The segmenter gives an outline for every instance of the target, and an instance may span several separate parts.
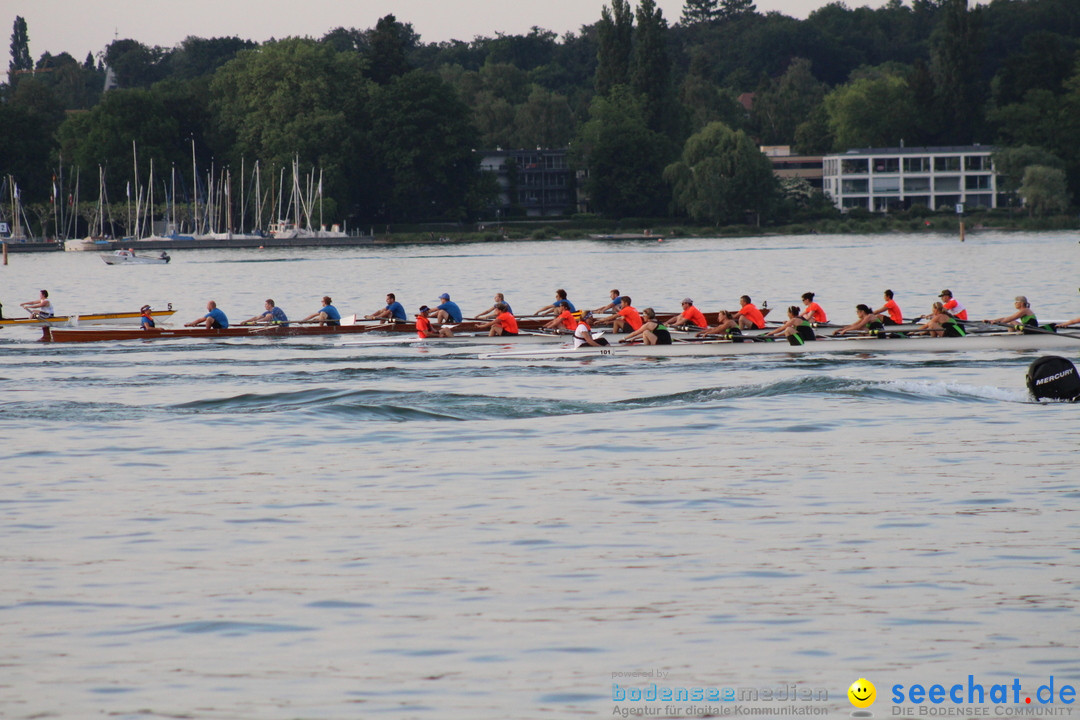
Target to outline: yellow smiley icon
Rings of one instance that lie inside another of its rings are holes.
[[[851,685],[848,690],[848,697],[853,706],[860,708],[866,708],[872,705],[876,698],[876,688],[872,683],[864,678],[860,678]]]

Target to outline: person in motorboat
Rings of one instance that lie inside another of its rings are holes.
[[[388,293],[386,296],[386,304],[385,308],[366,316],[366,319],[380,319],[395,323],[400,322],[407,322],[406,312],[401,303],[397,301],[394,293]]]
[[[1013,314],[990,320],[983,321],[989,324],[1010,325],[1012,330],[1021,331],[1026,327],[1035,328],[1039,327],[1037,319],[1033,310],[1030,305],[1026,296],[1016,296],[1014,302],[1015,311]]]
[[[667,319],[664,324],[671,327],[680,326],[687,326],[694,329],[703,330],[707,328],[708,324],[703,314],[694,304],[692,299],[688,297],[683,299],[682,304],[682,311],[678,314]]]
[[[884,294],[885,303],[879,308],[871,312],[876,315],[888,314],[883,321],[886,325],[892,324],[899,325],[904,323],[903,315],[898,305],[894,299],[894,292],[890,289],[885,289]]]
[[[939,301],[932,304],[932,310],[929,314],[921,317],[928,319],[926,323],[916,329],[912,334],[927,334],[933,337],[961,337],[967,334],[960,322],[945,310],[943,302]]]
[[[639,328],[619,341],[625,343],[633,342],[639,339],[646,345],[672,345],[672,340],[669,329],[657,319],[653,308],[649,307],[641,311],[643,322]]]
[[[433,336],[444,337],[452,337],[453,333],[451,329],[446,327],[435,328],[430,320],[430,314],[431,310],[428,305],[423,305],[419,309],[415,317],[415,322],[418,338],[425,339]]]
[[[207,302],[207,313],[201,317],[184,325],[186,327],[192,327],[201,325],[208,329],[226,329],[230,326],[228,319],[224,312],[218,308],[214,299]]]
[[[559,289],[555,291],[555,299],[552,303],[537,310],[533,315],[549,315],[547,314],[557,315],[561,312],[563,307],[568,307],[571,313],[576,312],[575,306],[567,298],[567,291],[564,289]]]
[[[584,311],[574,332],[574,346],[576,349],[586,345],[597,347],[610,345],[605,337],[593,337],[590,324],[594,314],[590,311]]]
[[[701,332],[697,333],[697,337],[715,336],[724,335],[741,335],[742,333],[739,323],[736,322],[732,313],[726,310],[722,310],[718,312],[718,322],[717,326],[707,328]]]
[[[304,318],[301,322],[317,322],[321,325],[332,326],[340,326],[341,317],[339,312],[332,304],[332,298],[325,295],[322,299],[322,306],[319,310]]]
[[[561,311],[550,321],[541,327],[545,330],[554,330],[559,332],[566,331],[573,332],[576,330],[578,323],[572,304],[567,300],[561,300],[557,302],[561,307]]]
[[[820,305],[814,301],[815,293],[811,292],[807,292],[800,296],[805,307],[800,314],[803,318],[811,322],[821,324],[827,323],[828,319],[826,313]]]
[[[499,313],[493,320],[477,327],[478,331],[489,330],[489,336],[515,336],[519,334],[518,324],[508,304],[504,302],[500,302],[495,306]]]
[[[747,295],[740,296],[740,310],[736,312],[734,316],[737,320],[738,324],[741,329],[764,329],[765,325],[765,319],[763,313],[751,302],[751,298]]]
[[[763,337],[776,337],[781,336],[786,337],[791,345],[802,345],[806,342],[816,340],[816,336],[809,320],[804,317],[798,306],[788,306],[787,313],[788,317],[786,321],[776,328],[763,334]]]
[[[875,311],[872,311],[868,305],[864,304],[860,304],[855,307],[858,320],[837,330],[832,334],[835,336],[842,336],[849,332],[868,331],[880,331],[884,329],[884,316]]]
[[[474,316],[475,319],[485,319],[497,317],[500,313],[499,307],[500,303],[507,305],[507,310],[512,313],[510,306],[506,303],[504,293],[495,293],[493,300],[493,306],[486,310]]]
[[[459,307],[456,303],[452,302],[448,293],[443,293],[438,297],[442,302],[434,308],[436,320],[440,323],[446,323],[450,322],[457,323],[461,323],[463,318],[462,313]]]
[[[150,330],[156,328],[156,323],[152,316],[151,306],[145,304],[140,310],[140,328],[143,330]]]
[[[628,296],[619,296],[619,308],[609,316],[595,320],[593,325],[598,326],[611,324],[613,333],[630,332],[637,330],[643,322],[640,314],[632,305],[632,298]]]
[[[28,311],[32,319],[38,319],[45,320],[54,317],[54,309],[49,297],[48,290],[42,289],[39,294],[39,299],[35,301],[27,301],[19,305]]]
[[[277,307],[274,300],[267,298],[264,303],[265,311],[239,324],[246,325],[257,323],[266,324],[288,326],[289,322],[286,313],[279,307]]]

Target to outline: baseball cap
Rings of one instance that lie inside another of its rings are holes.
[[[682,300],[682,303],[691,305],[693,304],[693,300],[691,298],[687,297]]]
[[[945,289],[944,288],[939,295],[939,297],[948,296],[952,296],[951,290]]]
[[[420,313],[427,312],[430,310],[429,306],[425,305],[421,305],[423,306],[420,306],[419,311]]]
[[[439,298],[445,300],[449,300],[450,298],[449,294],[445,293],[444,293],[439,296]]]

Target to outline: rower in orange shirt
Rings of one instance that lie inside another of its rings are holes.
[[[435,336],[440,337],[452,337],[453,333],[449,328],[443,327],[436,329],[430,321],[429,316],[430,308],[426,305],[420,307],[416,317],[415,323],[418,337],[422,339]]]
[[[828,322],[827,315],[820,305],[814,302],[815,293],[807,292],[802,295],[802,300],[805,307],[800,316],[809,321],[823,324]]]
[[[498,313],[495,319],[476,328],[479,331],[489,329],[489,336],[515,336],[519,334],[518,324],[516,319],[510,310],[508,304],[504,302],[498,302],[495,307]]]
[[[640,314],[632,305],[632,299],[628,296],[620,296],[620,307],[615,313],[594,322],[593,325],[597,326],[611,324],[613,332],[630,332],[635,331],[640,328],[643,322]]]
[[[578,321],[574,316],[569,301],[565,300],[561,300],[554,303],[562,308],[561,312],[557,314],[555,318],[543,326],[543,329],[554,330],[564,330],[574,332],[578,326]]]
[[[757,307],[751,302],[751,298],[747,295],[740,296],[741,309],[733,315],[742,329],[754,328],[761,329],[765,328],[765,320],[763,315]]]
[[[708,324],[704,316],[699,309],[695,307],[691,298],[687,297],[682,300],[682,311],[680,314],[673,316],[664,322],[665,325],[672,326],[686,325],[695,327],[700,330],[708,328]]]
[[[888,319],[884,324],[893,324],[900,325],[904,323],[903,316],[898,304],[894,300],[894,295],[892,289],[885,289],[884,294],[885,302],[882,307],[871,312],[876,315],[884,313],[888,313]]]

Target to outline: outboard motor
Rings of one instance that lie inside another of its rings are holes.
[[[1045,356],[1037,359],[1030,364],[1026,378],[1027,387],[1037,400],[1047,399],[1074,402],[1080,400],[1080,377],[1074,364],[1066,358],[1055,356]]]

